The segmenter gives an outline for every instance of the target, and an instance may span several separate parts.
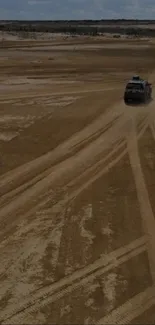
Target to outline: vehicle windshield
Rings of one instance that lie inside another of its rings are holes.
[[[127,87],[125,88],[130,89],[143,89],[143,85],[139,83],[128,83]]]

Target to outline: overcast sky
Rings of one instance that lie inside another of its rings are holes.
[[[143,19],[155,19],[155,0],[0,0],[0,20],[11,19],[47,19],[49,20],[56,19],[106,19],[124,18]]]

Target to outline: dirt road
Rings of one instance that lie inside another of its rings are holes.
[[[104,92],[99,87],[100,81],[93,81],[83,89],[77,82],[76,87],[62,86],[50,95],[48,90],[37,95],[37,87],[29,92],[23,88],[23,94],[17,95],[17,87],[13,88],[0,96],[0,106],[3,112],[12,106],[12,115],[17,116],[17,103],[27,109],[27,103],[32,100],[32,111],[38,108],[38,99],[43,97],[40,109],[41,115],[33,117],[33,123],[16,125],[17,136],[8,141],[1,141],[2,171],[0,178],[0,258],[1,263],[0,278],[0,287],[1,305],[0,320],[2,324],[55,324],[78,324],[91,324],[130,323],[155,305],[155,241],[154,237],[155,222],[152,202],[150,198],[145,171],[148,167],[143,162],[144,158],[153,164],[155,155],[149,156],[148,152],[144,155],[141,145],[149,132],[154,144],[154,99],[146,105],[134,106],[126,106],[122,100],[122,79],[115,85],[104,85]],[[81,96],[70,99],[69,103],[52,107],[56,95],[63,96]],[[58,130],[52,144],[55,129],[53,123],[60,120],[63,131],[60,137]],[[13,126],[11,117],[3,121],[3,129],[8,132]],[[50,111],[47,110],[47,100],[50,96]],[[33,136],[38,137],[38,148]],[[155,81],[155,74],[151,73],[151,79]],[[148,174],[153,176],[153,166]],[[49,127],[49,134],[48,138],[46,132]]]

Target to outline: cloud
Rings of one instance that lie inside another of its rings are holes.
[[[115,19],[121,18],[146,19],[155,19],[155,0],[0,0],[0,20],[11,19],[46,19],[50,20],[55,19]]]

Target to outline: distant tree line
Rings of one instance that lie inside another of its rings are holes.
[[[95,35],[107,33],[121,34],[139,36],[148,36],[155,37],[155,29],[151,28],[150,24],[155,24],[155,21],[148,21],[142,20],[144,21],[132,20],[102,20],[98,21],[86,20],[81,21],[24,21],[0,21],[0,31],[21,32],[30,32],[63,33],[75,35]],[[140,27],[135,25],[144,25],[144,24],[149,26],[146,28]]]
[[[37,25],[35,24],[44,25],[48,24],[53,25],[57,24],[62,25],[60,24],[65,25],[67,24],[72,25],[84,25],[82,24],[93,25],[95,24],[100,25],[111,25],[115,24],[122,25],[150,25],[155,24],[155,20],[147,20],[129,19],[109,19],[111,20],[106,19],[102,19],[100,20],[40,20],[42,21],[38,20],[32,21],[33,20],[28,21],[24,20],[20,21],[21,20],[2,20],[1,19],[0,24],[13,24],[28,25],[30,24]]]

